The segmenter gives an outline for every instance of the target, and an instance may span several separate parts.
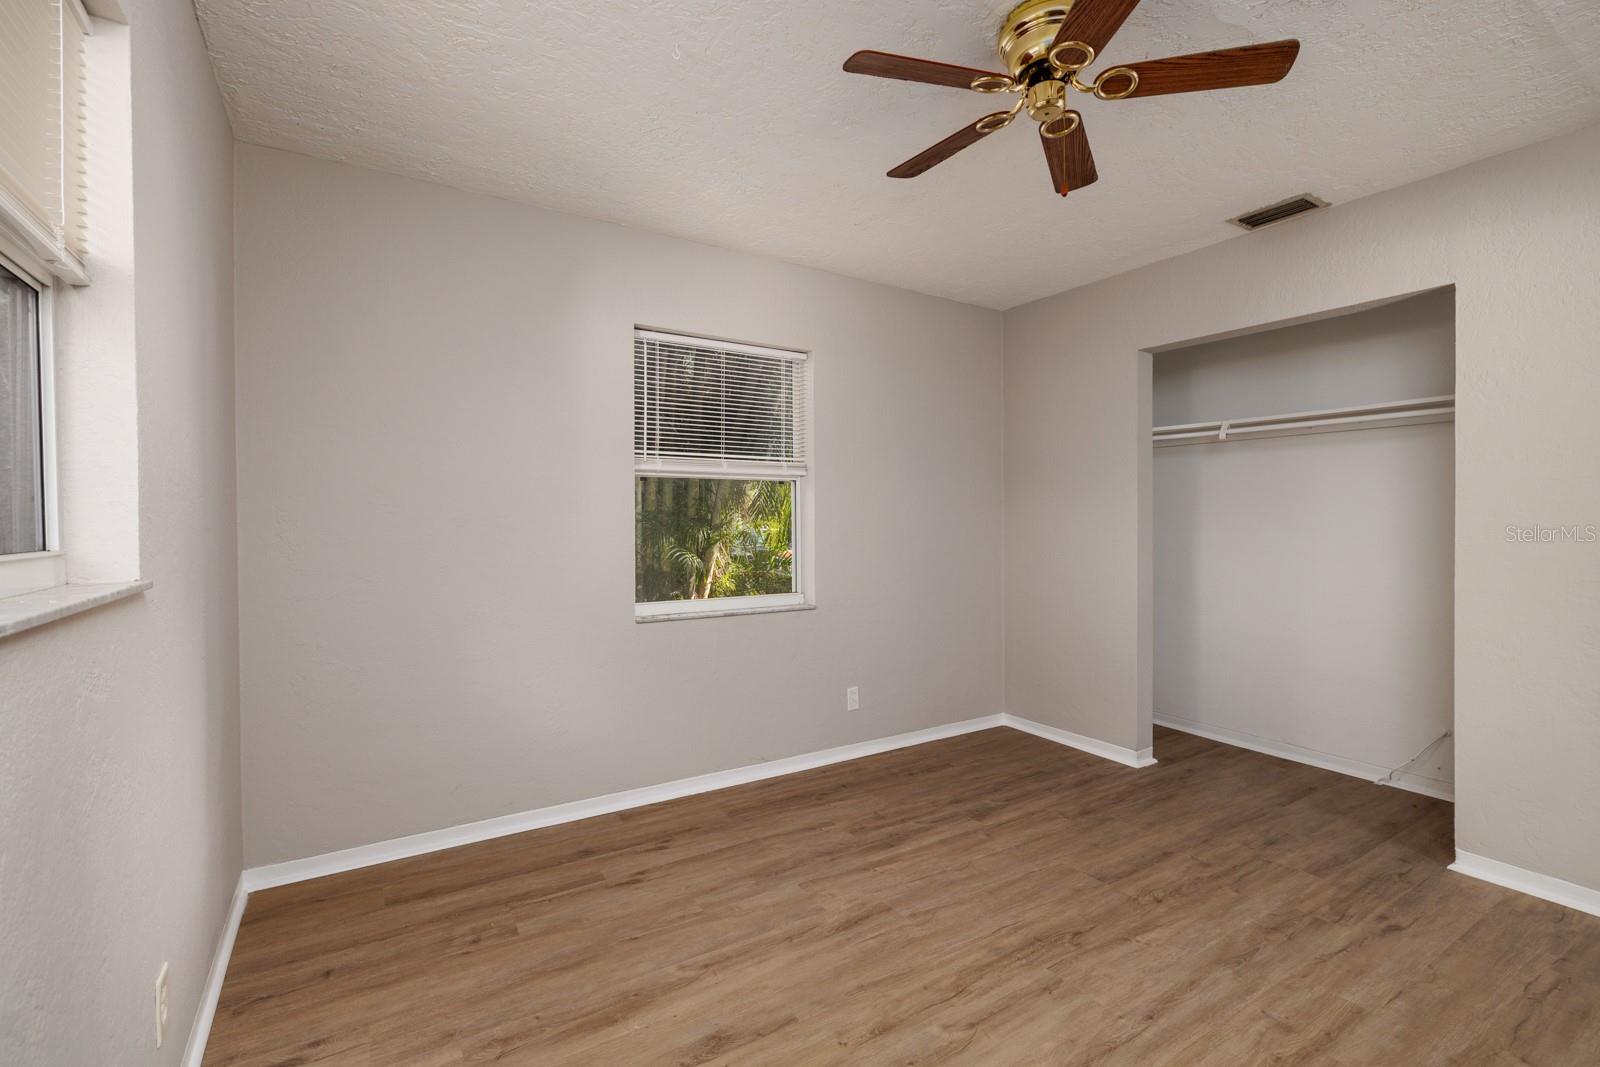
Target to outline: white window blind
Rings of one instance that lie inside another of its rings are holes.
[[[806,473],[809,460],[807,418],[809,361],[802,353],[637,330],[634,345],[635,470],[642,472],[735,472],[758,476],[792,477]]]
[[[78,0],[0,0],[0,216],[35,246],[35,250],[54,259],[64,252],[81,258],[86,246],[83,175],[85,164],[85,39],[91,25]]]

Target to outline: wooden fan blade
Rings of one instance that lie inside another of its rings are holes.
[[[1165,58],[1126,65],[1138,74],[1138,85],[1128,97],[1133,98],[1274,83],[1285,77],[1295,63],[1300,47],[1299,40],[1281,41]],[[1106,80],[1106,89],[1113,97],[1125,88],[1126,79],[1113,76]]]
[[[975,78],[991,78],[1009,81],[1009,76],[989,71],[876,51],[858,51],[844,63],[843,69],[847,72],[892,79],[946,86],[970,90]]]
[[[1093,48],[1097,54],[1101,53],[1141,0],[1076,0],[1051,46],[1072,42],[1081,42]]]
[[[987,136],[995,130],[985,131],[978,127],[983,120],[979,120],[913,157],[888,172],[888,176],[894,178],[911,178],[916,177]],[[1006,113],[1002,112],[985,118],[1004,118]]]
[[[1054,124],[1040,125],[1040,138],[1049,166],[1053,188],[1062,196],[1098,181],[1098,175],[1080,115],[1075,129],[1065,136],[1052,138],[1044,135],[1045,128]]]

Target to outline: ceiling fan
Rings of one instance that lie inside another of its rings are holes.
[[[1080,113],[1068,107],[1071,89],[1108,101],[1272,83],[1281,80],[1293,66],[1301,45],[1293,39],[1145,61],[1107,68],[1089,82],[1081,78],[1135,8],[1140,0],[1024,0],[1005,17],[996,44],[1007,74],[876,51],[858,51],[843,64],[846,72],[953,87],[985,94],[1017,93],[1019,98],[1009,110],[989,114],[889,171],[890,178],[914,178],[965,148],[1010,125],[1024,109],[1037,124],[1055,190],[1063,196],[1098,179]]]

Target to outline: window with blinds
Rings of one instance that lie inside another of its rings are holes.
[[[639,469],[675,469],[689,471],[743,467],[804,474],[807,461],[806,405],[808,363],[805,354],[695,339],[637,330],[634,345],[635,457]]]
[[[803,353],[641,330],[634,337],[634,439],[636,538],[636,617],[647,619],[738,610],[767,610],[805,605],[797,533],[807,497],[804,487],[809,467],[809,358]]]
[[[85,44],[92,25],[79,0],[0,0],[0,218],[38,253],[54,261],[76,262],[86,253],[87,235],[85,212]]]

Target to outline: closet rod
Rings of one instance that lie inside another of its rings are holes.
[[[1413,399],[1343,408],[1157,427],[1152,432],[1152,443],[1157,447],[1222,442],[1245,436],[1282,436],[1433,423],[1453,420],[1455,408],[1453,395]]]

